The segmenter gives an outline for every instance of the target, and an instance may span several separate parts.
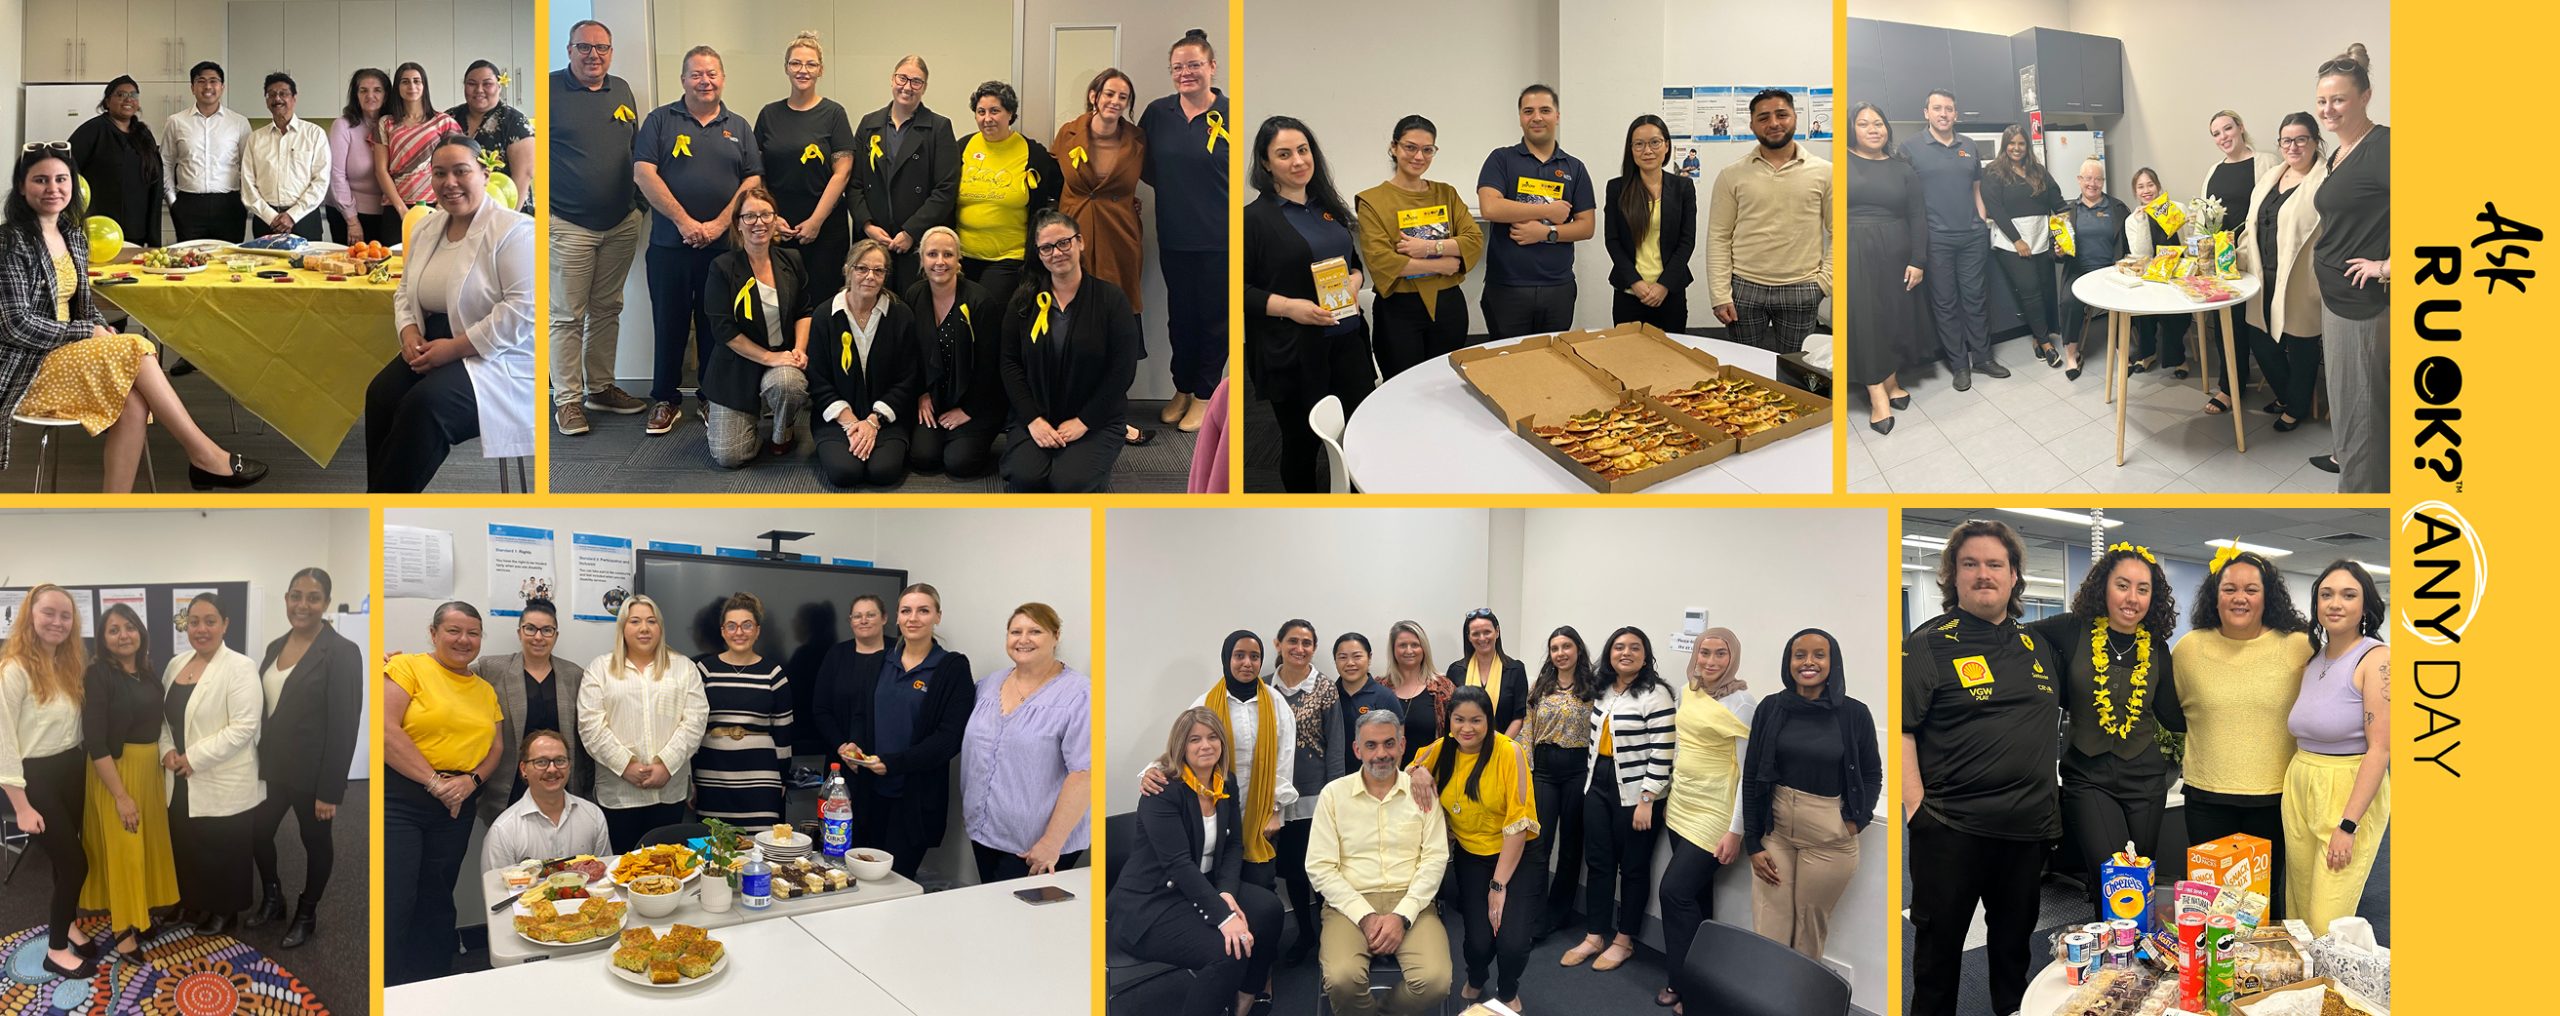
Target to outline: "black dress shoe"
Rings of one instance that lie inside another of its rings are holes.
[[[1986,358],[1974,366],[1982,373],[1992,378],[2006,378],[2011,376],[2011,371],[1995,359]]]
[[[1960,392],[1969,390],[1971,386],[1971,375],[1968,370],[1957,369],[1952,372],[1952,386],[1955,390]]]
[[[42,959],[41,967],[44,972],[68,980],[85,980],[93,978],[97,973],[97,960],[84,956],[78,966],[71,968],[64,968],[56,965],[49,955]]]
[[[1891,416],[1880,420],[1872,420],[1869,425],[1878,435],[1889,434],[1893,431],[1896,418]]]
[[[98,938],[92,937],[88,942],[74,942],[71,949],[78,955],[87,960],[94,962],[102,956],[104,951],[104,945]]]
[[[316,907],[311,901],[299,902],[286,934],[281,942],[281,947],[287,949],[297,948],[309,941],[315,933]]]
[[[228,913],[213,914],[201,922],[196,929],[198,934],[210,936],[230,934],[237,922],[236,915]]]
[[[1888,400],[1889,405],[1896,410],[1907,410],[1911,404],[1912,396],[1906,393],[1902,396],[1894,397]]]
[[[230,461],[231,473],[227,475],[213,474],[189,464],[188,477],[193,489],[199,491],[246,488],[262,481],[270,471],[264,463],[233,452]]]
[[[2328,455],[2314,456],[2309,459],[2311,465],[2327,473],[2336,474],[2340,472],[2340,468],[2334,456]]]
[[[248,928],[258,928],[270,923],[282,921],[286,915],[281,897],[281,887],[276,881],[263,882],[260,901],[241,924]]]
[[[2283,406],[2281,400],[2273,400],[2268,403],[2262,408],[2262,412],[2270,414],[2281,414]]]
[[[2279,415],[2278,419],[2273,423],[2273,428],[2277,433],[2288,432],[2297,429],[2303,421],[2292,419]]]
[[[2076,366],[2074,367],[2065,368],[2064,372],[2066,380],[2075,381],[2083,372],[2083,368]]]

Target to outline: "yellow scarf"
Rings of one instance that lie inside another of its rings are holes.
[[[1225,790],[1226,782],[1224,770],[1213,774],[1211,786],[1203,787],[1196,778],[1188,765],[1181,765],[1178,769],[1181,780],[1204,800],[1215,801],[1225,799],[1230,796]]]
[[[1276,730],[1272,694],[1264,690],[1256,695],[1258,743],[1251,785],[1243,801],[1244,859],[1256,863],[1271,861],[1277,855],[1264,830],[1274,809],[1277,758],[1281,752],[1291,750],[1292,745],[1274,745],[1268,732]],[[1228,698],[1222,678],[1208,693],[1202,704],[1219,718],[1222,728],[1228,727]],[[1223,729],[1229,746],[1237,743],[1233,729]]]

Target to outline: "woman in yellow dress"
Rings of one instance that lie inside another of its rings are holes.
[[[198,429],[160,368],[147,339],[118,333],[106,325],[88,280],[89,252],[82,228],[85,213],[68,144],[33,146],[18,158],[0,232],[0,409],[16,416],[72,420],[92,435],[105,434],[103,490],[108,493],[130,493],[143,452],[147,423],[156,417],[186,451],[189,479],[196,490],[247,487],[264,478],[266,465],[224,449]],[[10,429],[0,431],[0,470],[8,466],[11,453]]]
[[[1450,698],[1447,735],[1418,751],[1412,766],[1428,773],[1446,812],[1451,839],[1450,876],[1444,883],[1462,920],[1465,979],[1462,996],[1470,1002],[1482,997],[1488,972],[1498,972],[1494,995],[1517,1012],[1520,1005],[1519,983],[1543,901],[1543,870],[1537,865],[1520,865],[1528,841],[1540,835],[1527,748],[1496,730],[1493,701],[1482,686],[1459,686]]]
[[[97,655],[87,668],[82,737],[94,770],[88,779],[84,842],[90,869],[78,901],[83,909],[108,911],[118,957],[129,962],[140,958],[143,940],[152,927],[151,909],[177,904],[179,898],[157,742],[164,718],[159,672],[150,666],[143,622],[132,607],[118,602],[101,612]]]

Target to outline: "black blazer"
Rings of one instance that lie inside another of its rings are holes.
[[[920,355],[919,395],[932,395],[938,410],[964,409],[975,419],[1002,420],[1007,399],[1000,371],[1002,310],[984,288],[964,277],[957,279],[957,294],[950,317],[935,321],[930,281],[918,280],[902,296],[916,318]]]
[[[257,752],[262,777],[275,796],[308,797],[334,804],[341,802],[361,724],[361,712],[366,689],[361,652],[355,644],[326,624],[285,681],[273,712],[263,720]],[[279,657],[288,635],[270,642],[258,664],[261,675]]]
[[[893,412],[886,426],[899,427],[912,424],[919,387],[919,349],[914,316],[907,307],[884,292],[881,298],[885,311],[867,359],[850,350],[851,322],[841,300],[831,299],[812,326],[807,375],[811,433],[841,432],[841,427],[820,415],[836,401],[846,402],[856,420],[873,412],[873,402],[885,403]]]
[[[1040,344],[1066,342],[1063,358],[1036,350],[1029,336],[1039,310],[1032,286],[1021,288],[1005,314],[1000,370],[1011,406],[1011,424],[1024,427],[1035,417],[1056,424],[1069,419],[1081,419],[1091,433],[1108,433],[1122,423],[1126,397],[1142,347],[1135,313],[1121,289],[1109,282],[1087,273],[1081,282],[1064,335],[1057,334],[1055,318]]]
[[[877,224],[893,235],[904,230],[919,241],[926,228],[954,223],[960,165],[951,121],[920,104],[909,129],[921,131],[921,138],[894,162],[882,157],[876,164],[869,153],[875,141],[886,146],[881,133],[887,128],[889,112],[886,106],[865,115],[855,129],[855,163],[847,188],[855,239],[861,239],[869,225]]]
[[[850,721],[855,710],[852,699],[855,688],[864,689],[866,695],[874,686],[887,649],[885,641],[882,651],[868,654],[856,651],[854,640],[848,639],[829,648],[816,674],[811,703],[814,724],[831,760],[838,746],[855,739],[850,735]]]
[[[1662,175],[1660,251],[1663,271],[1657,282],[1676,294],[1684,291],[1694,281],[1689,265],[1696,246],[1699,211],[1696,181],[1684,175],[1666,170]],[[1640,279],[1635,268],[1638,239],[1624,217],[1627,210],[1618,200],[1628,178],[1620,177],[1609,182],[1602,213],[1604,245],[1611,262],[1609,281],[1613,291],[1625,291]]]
[[[728,349],[729,340],[741,336],[769,349],[788,350],[798,322],[810,316],[809,278],[798,253],[777,247],[770,252],[779,312],[783,317],[783,343],[777,347],[769,336],[763,309],[755,293],[746,291],[743,309],[740,305],[741,290],[755,282],[751,263],[745,250],[732,250],[717,257],[711,267],[703,300],[713,348],[707,362],[702,365],[702,394],[707,401],[742,412],[755,414],[761,407],[759,388],[764,368]],[[814,334],[810,344],[813,373],[820,343]]]
[[[1133,844],[1113,846],[1130,854],[1108,896],[1109,919],[1115,926],[1126,922],[1131,938],[1164,921],[1199,921],[1214,927],[1226,920],[1230,912],[1220,894],[1237,892],[1241,874],[1242,848],[1238,800],[1232,793],[1214,806],[1220,841],[1211,872],[1203,874],[1199,867],[1204,841],[1198,795],[1177,776],[1158,794],[1140,797],[1135,813],[1137,835]]]
[[[942,843],[950,800],[950,768],[964,745],[965,729],[975,705],[974,679],[967,656],[935,646],[917,669],[906,673],[902,679],[928,682],[909,748],[902,751],[880,751],[875,743],[875,691],[888,662],[902,658],[902,642],[890,639],[880,667],[863,676],[857,669],[850,691],[846,738],[879,755],[890,775],[904,776],[903,797],[911,807],[881,809],[884,825],[914,824],[902,832],[928,849]],[[854,788],[867,795],[876,795],[875,777],[868,769],[854,767],[851,774]]]
[[[1243,288],[1247,358],[1263,396],[1277,403],[1330,391],[1330,357],[1324,329],[1265,313],[1271,296],[1316,300],[1315,280],[1309,267],[1314,260],[1311,248],[1284,214],[1276,194],[1264,192],[1243,210]],[[1363,270],[1356,240],[1357,222],[1343,222],[1344,228],[1353,232],[1355,241],[1346,262],[1353,271]]]
[[[1505,732],[1511,723],[1526,717],[1529,694],[1529,685],[1523,661],[1506,655],[1501,657],[1502,663],[1498,692],[1499,696],[1492,719],[1494,732]],[[1472,652],[1450,663],[1444,675],[1453,686],[1463,687],[1466,683],[1467,664],[1472,657]]]

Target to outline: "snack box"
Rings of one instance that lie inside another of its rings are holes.
[[[1560,335],[1536,336],[1500,348],[1471,347],[1448,354],[1448,360],[1470,393],[1508,428],[1532,416],[1564,417],[1590,409],[1614,406],[1626,386],[1569,352]]]
[[[1633,493],[1726,457],[1736,451],[1740,443],[1640,390],[1610,396],[1604,403],[1550,416],[1532,416],[1515,422],[1513,431],[1596,492],[1611,494]],[[1574,413],[1612,409],[1630,401],[1659,414],[1677,430],[1698,436],[1701,445],[1674,459],[1613,480],[1580,463],[1534,431],[1537,426],[1562,426]]]
[[[1676,341],[1654,326],[1631,322],[1603,330],[1561,334],[1557,337],[1570,353],[1627,388],[1664,392],[1709,380],[1741,377],[1786,396],[1811,411],[1774,429],[1740,438],[1739,451],[1751,451],[1828,423],[1832,414],[1829,400],[1805,390],[1718,360],[1712,355]],[[1706,433],[1723,437],[1711,428]]]
[[[2270,889],[2271,850],[2268,840],[2246,834],[2236,833],[2221,839],[2189,847],[2186,853],[2186,879],[2210,882],[2228,891],[2235,889],[2265,895]]]
[[[2152,931],[2153,862],[2147,857],[2131,857],[2119,851],[2100,865],[2099,879],[2103,891],[2104,909],[2100,916],[2105,919],[2131,919],[2143,935]]]

